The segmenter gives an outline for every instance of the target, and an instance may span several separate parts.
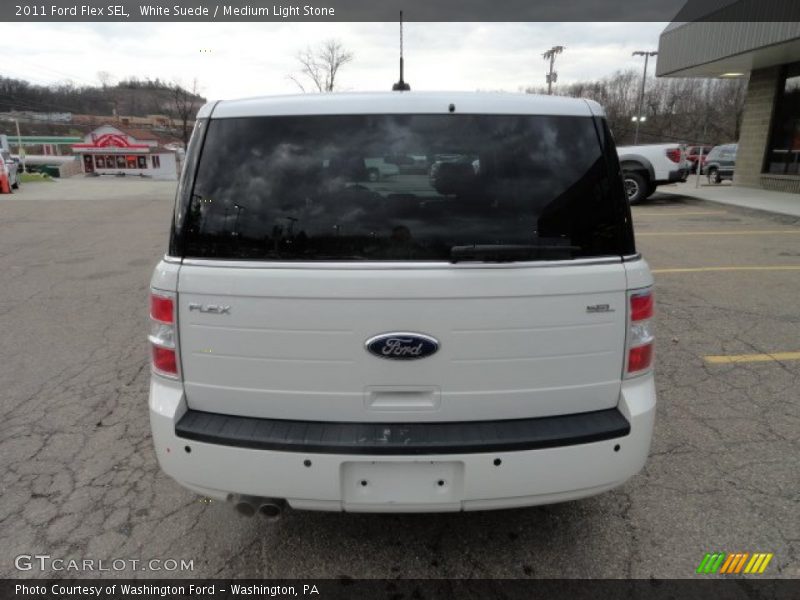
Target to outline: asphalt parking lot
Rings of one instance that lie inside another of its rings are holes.
[[[119,571],[116,576],[429,578],[434,577],[691,577],[706,551],[775,553],[766,575],[800,578],[800,220],[662,194],[634,210],[638,246],[656,272],[658,421],[650,458],[645,470],[617,491],[577,502],[522,510],[440,515],[353,515],[289,511],[277,524],[238,516],[227,504],[207,501],[179,487],[159,471],[150,442],[147,403],[146,299],[151,269],[165,250],[175,183],[75,178],[61,182],[28,184],[16,195],[0,197],[0,411],[0,577],[93,576],[93,572],[16,571],[13,558],[23,553],[71,559],[193,559],[193,571]]]

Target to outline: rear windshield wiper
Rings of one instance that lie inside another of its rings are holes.
[[[540,258],[542,254],[567,259],[572,257],[572,252],[581,250],[580,246],[552,244],[531,245],[519,244],[477,244],[471,245],[452,246],[450,250],[450,259],[453,263],[461,261],[508,262]]]

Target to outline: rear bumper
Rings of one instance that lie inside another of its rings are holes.
[[[222,500],[234,493],[286,499],[293,508],[342,511],[385,512],[422,512],[494,509],[553,503],[594,495],[622,484],[642,468],[649,452],[655,412],[655,391],[652,374],[623,383],[618,409],[623,421],[609,415],[594,427],[606,427],[606,434],[596,441],[578,441],[574,435],[566,441],[554,442],[557,430],[568,436],[577,432],[563,427],[548,428],[547,442],[530,449],[514,449],[525,446],[496,444],[465,453],[454,447],[426,450],[420,444],[414,453],[381,454],[352,448],[349,452],[329,446],[308,445],[282,450],[249,447],[241,441],[236,445],[219,443],[223,438],[229,441],[238,435],[224,433],[222,421],[211,425],[214,435],[180,437],[175,428],[187,436],[187,407],[180,384],[154,376],[151,381],[149,406],[154,445],[161,468],[178,482],[199,493]],[[242,423],[229,423],[229,432],[240,432]],[[517,430],[517,435],[530,439],[529,432]],[[625,435],[621,423],[625,421],[630,425]],[[461,450],[477,448],[462,445]]]
[[[313,454],[328,454],[382,456],[468,454],[528,450],[575,445],[623,437],[630,432],[629,422],[616,407],[605,410],[542,418],[473,422],[439,423],[435,422],[377,423],[313,422],[242,417],[187,410],[175,425],[176,435],[183,440],[243,448]]]
[[[673,183],[678,182],[684,181],[687,179],[689,172],[689,168],[679,168],[668,172],[666,180],[658,181],[657,184]]]

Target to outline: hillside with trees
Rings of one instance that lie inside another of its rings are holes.
[[[152,114],[163,114],[182,122],[172,134],[187,140],[191,121],[197,109],[206,101],[198,92],[196,80],[189,85],[155,79],[128,78],[111,86],[109,76],[99,73],[100,86],[77,86],[69,82],[46,86],[0,76],[0,111],[67,112],[80,114],[145,116]],[[714,144],[736,141],[739,135],[747,82],[743,79],[705,79],[648,78],[642,109],[647,120],[640,126],[639,143],[673,141]],[[637,114],[642,72],[634,70],[616,72],[606,77],[555,86],[553,94],[594,99],[604,106],[618,145],[633,143],[634,127],[631,117]],[[305,79],[315,91],[333,91],[334,77],[340,67],[351,61],[352,55],[334,41],[315,50],[316,54],[309,49],[299,55],[301,70],[290,78],[304,89]],[[25,134],[70,134],[69,125],[62,123],[20,122]],[[525,88],[527,93],[546,93],[546,86]]]
[[[66,113],[108,116],[112,115],[143,116],[154,114],[162,114],[181,121],[183,125],[174,133],[179,137],[188,137],[187,125],[191,122],[197,109],[207,100],[198,93],[196,80],[187,86],[177,82],[169,82],[158,79],[140,79],[133,77],[110,86],[107,82],[97,86],[77,86],[70,82],[61,83],[48,86],[38,85],[22,80],[0,76],[0,113],[13,111],[45,113]],[[64,123],[30,122],[20,121],[21,128],[28,134],[68,134],[64,129],[70,126]],[[99,75],[100,82],[109,80]]]

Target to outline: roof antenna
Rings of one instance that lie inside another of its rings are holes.
[[[394,91],[410,91],[410,85],[404,81],[403,75],[404,75],[403,43],[403,11],[400,11],[400,19],[399,23],[400,27],[400,74],[399,81],[393,84],[392,89]]]

